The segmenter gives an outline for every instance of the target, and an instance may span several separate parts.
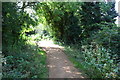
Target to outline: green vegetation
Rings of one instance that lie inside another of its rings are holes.
[[[40,48],[38,48],[38,46],[35,42],[45,39],[53,39],[55,43],[65,46],[65,50],[66,54],[70,57],[70,59],[75,65],[77,67],[81,69],[91,78],[119,78],[120,72],[120,27],[115,24],[115,20],[116,16],[118,16],[115,10],[115,3],[113,2],[88,2],[90,3],[84,2],[30,2],[22,2],[20,3],[3,3],[2,6],[2,20],[3,18],[2,29],[3,37],[2,39],[3,43],[2,47],[3,47],[2,51],[5,60],[3,64],[3,78],[39,78],[43,77],[43,78],[47,77],[46,59],[45,52]],[[31,14],[26,11],[26,7],[34,11],[35,12]]]
[[[2,43],[3,62],[2,68],[3,74],[3,78],[47,78],[48,76],[48,71],[46,65],[46,53],[40,48],[39,48],[35,42],[36,42],[36,38],[37,38],[35,33],[34,32],[34,26],[38,25],[37,24],[37,21],[31,17],[29,15],[25,10],[25,6],[26,8],[28,6],[32,8],[34,4],[35,3],[30,3],[26,5],[24,2],[22,7],[17,5],[19,3],[2,3],[3,24],[2,25],[3,39],[2,37],[3,45]]]
[[[70,58],[77,67],[79,67],[87,73],[88,73],[88,76],[92,78],[118,78],[120,73],[119,72],[119,64],[120,58],[119,60],[120,54],[119,56],[120,44],[120,37],[119,33],[120,27],[116,26],[115,22],[115,18],[117,15],[117,14],[114,8],[116,3],[112,2],[107,3],[103,2],[88,2],[90,3],[82,2],[83,3],[69,2],[65,3],[65,2],[60,3],[58,2],[48,2],[46,3],[39,3],[36,8],[36,11],[39,17],[44,17],[43,24],[50,26],[46,30],[53,36],[53,40],[57,43],[61,45],[67,45],[74,48],[72,51],[68,49],[66,50],[65,48],[66,53],[72,58]],[[77,47],[74,46],[77,45]]]
[[[24,46],[20,46],[18,47],[17,45],[20,45],[18,44],[16,45],[14,45],[12,48],[10,45],[9,49],[10,48],[8,53],[10,54],[3,59],[7,60],[3,63],[3,78],[44,78],[48,77],[48,74],[46,64],[46,56],[45,52],[44,52],[34,44],[35,45],[24,45],[25,48],[22,47]]]
[[[65,53],[69,56],[70,60],[74,63],[75,67],[79,68],[81,70],[91,78],[118,78],[119,76],[118,77],[119,73],[119,69],[118,65],[120,64],[116,64],[114,61],[114,60],[115,59],[110,57],[110,53],[107,52],[104,48],[100,48],[100,46],[97,51],[98,52],[93,52],[96,50],[92,48],[86,49],[88,48],[84,48],[85,51],[79,50],[81,49],[77,46],[76,48],[75,45],[71,45],[71,47],[66,46],[65,49]]]

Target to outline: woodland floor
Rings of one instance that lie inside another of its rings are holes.
[[[47,54],[47,65],[49,69],[49,78],[85,78],[81,72],[79,72],[79,70],[75,68],[73,64],[70,62],[68,58],[65,54],[62,47],[59,46],[54,44],[51,42],[47,42],[43,41],[45,42],[39,42],[39,46],[43,48],[44,52],[45,50]]]

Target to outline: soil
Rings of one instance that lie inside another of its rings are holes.
[[[62,48],[57,46],[57,48],[54,44],[54,47],[49,45],[50,46],[48,46],[38,45],[43,48],[44,52],[45,50],[47,54],[47,64],[49,65],[47,65],[49,69],[49,78],[85,78],[81,72],[77,69],[75,68],[73,64],[69,61],[68,57],[67,57]],[[41,42],[42,44],[44,43],[42,42]]]

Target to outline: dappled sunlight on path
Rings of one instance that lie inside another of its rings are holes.
[[[47,65],[49,69],[49,78],[84,78],[84,77],[81,72],[78,71],[74,66],[68,59],[63,50],[63,47],[56,45],[51,41],[46,42],[48,41],[40,41],[39,44],[39,46],[43,48],[44,52],[45,50],[47,54],[47,61],[48,65]]]

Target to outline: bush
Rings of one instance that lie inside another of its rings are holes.
[[[111,78],[115,78],[120,76],[118,76],[120,73],[119,74],[119,69],[120,53],[119,55],[120,51],[119,52],[120,48],[120,41],[119,43],[120,38],[119,31],[119,27],[113,26],[114,25],[110,26],[109,26],[110,24],[106,26],[104,22],[104,24],[102,23],[103,24],[99,31],[93,31],[90,37],[86,39],[85,39],[82,41],[81,42],[82,47],[81,48],[83,56],[84,54],[85,61],[87,64],[95,66],[102,74],[104,77]]]
[[[8,56],[6,56],[3,58],[7,61],[4,61],[3,66],[3,78],[46,78],[47,76],[46,58],[45,52],[44,52],[35,45],[24,45],[24,48],[20,48],[20,45],[18,48],[18,43],[16,46],[15,44],[12,48],[11,45],[9,49],[12,49],[10,50],[9,51]]]
[[[120,78],[119,76],[120,74],[119,70],[120,58],[120,50],[120,37],[119,32],[120,28],[112,25],[113,24],[105,25],[108,23],[101,23],[100,25],[96,24],[93,26],[97,25],[99,26],[101,25],[100,29],[96,31],[89,31],[90,36],[85,38],[79,43],[74,44],[70,45],[71,46],[66,48],[68,49],[65,49],[72,59],[74,59],[73,63],[77,64],[80,69],[83,69],[90,78]]]
[[[108,52],[110,51],[102,47],[98,46],[98,48],[93,48],[93,45],[83,45],[81,48],[81,50],[79,46],[76,47],[75,45],[71,45],[70,47],[65,47],[65,51],[68,56],[69,56],[71,61],[75,64],[75,66],[86,73],[89,77],[90,78],[119,78],[120,73],[119,72],[119,63],[116,64],[113,58],[110,57],[111,53]],[[115,56],[117,55],[112,55]]]
[[[120,58],[119,59],[120,55],[119,52],[120,54],[120,37],[118,29],[119,31],[119,27],[101,27],[101,30],[100,30],[92,35],[91,38],[90,38],[93,43],[96,43],[93,45],[98,44],[100,46],[102,46],[107,49],[109,49],[111,53],[111,58],[113,54],[114,56],[115,54],[119,57],[117,58],[116,56],[116,60],[118,60],[115,62],[119,62]]]
[[[104,77],[102,78],[114,78],[118,77],[119,69],[118,68],[118,64],[115,63],[113,58],[111,58],[111,54],[110,55],[109,50],[104,49],[106,48],[100,47],[96,49],[93,49],[93,46],[88,46],[90,47],[86,46],[88,47],[83,47],[84,51],[83,49],[82,54],[83,54],[85,59],[85,63],[89,65],[94,66],[101,72]],[[117,55],[112,55],[112,56],[116,56]]]

